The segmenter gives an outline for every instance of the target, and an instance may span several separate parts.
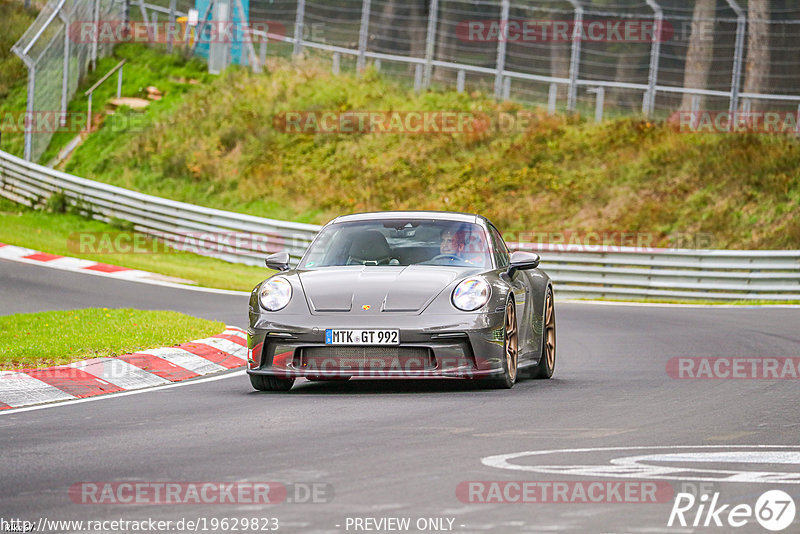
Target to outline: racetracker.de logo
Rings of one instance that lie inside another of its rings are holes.
[[[673,487],[666,481],[609,481],[588,480],[584,481],[463,481],[456,487],[456,496],[462,502],[470,504],[480,503],[511,504],[594,504],[598,503],[633,504],[646,504],[671,502],[674,492]]]
[[[200,43],[263,42],[268,38],[279,39],[286,35],[285,26],[279,22],[266,20],[252,20],[245,24],[233,21],[215,21],[195,27],[179,22],[158,21],[152,22],[133,21],[129,22],[117,19],[111,20],[89,21],[75,21],[69,25],[69,39],[74,43],[84,44],[97,42],[114,44],[131,42],[148,44],[155,43],[192,44],[196,41]]]
[[[701,133],[715,134],[719,133],[730,134],[743,134],[800,135],[800,112],[775,110],[755,111],[748,112],[742,111],[731,112],[723,111],[697,110],[699,111],[677,111],[671,114],[667,121],[677,132],[690,134]]]
[[[675,379],[745,379],[765,380],[788,379],[800,379],[800,357],[675,357],[667,361],[666,368],[667,375]]]
[[[567,43],[577,40],[589,42],[640,43],[650,43],[656,40],[662,42],[670,41],[675,33],[672,25],[667,22],[657,23],[653,20],[630,20],[608,19],[585,20],[580,26],[576,26],[574,20],[527,20],[523,19],[495,20],[481,20],[463,21],[458,24],[456,30],[457,38],[464,42],[496,42],[501,41],[535,43]]]
[[[314,504],[331,502],[334,494],[332,485],[319,482],[298,482],[286,484],[272,481],[262,482],[229,482],[211,481],[189,482],[158,482],[154,481],[92,482],[75,483],[67,490],[72,503],[89,505],[116,504],[148,505],[221,504],[259,505],[268,504]]]

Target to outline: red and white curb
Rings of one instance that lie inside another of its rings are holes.
[[[145,271],[76,258],[46,253],[22,247],[0,243],[0,258],[27,263],[41,265],[66,270],[109,276],[120,279],[139,281],[155,281],[179,283],[185,283],[190,281]]]
[[[245,331],[229,325],[224,332],[210,337],[167,348],[158,348],[112,358],[100,358],[81,361],[70,364],[40,369],[27,369],[16,371],[0,371],[0,411],[37,404],[90,397],[105,394],[163,385],[217,372],[245,366],[247,357],[247,337]]]

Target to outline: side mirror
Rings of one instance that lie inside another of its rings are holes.
[[[534,253],[518,251],[513,253],[510,258],[510,264],[508,268],[508,275],[512,277],[517,270],[526,270],[538,268],[540,261],[540,255]]]
[[[285,271],[289,269],[290,256],[288,252],[278,252],[271,255],[267,257],[265,261],[267,268],[274,270],[281,271]]]

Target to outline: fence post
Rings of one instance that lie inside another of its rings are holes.
[[[414,91],[416,92],[420,91],[422,87],[423,69],[423,65],[419,64],[414,64]]]
[[[168,33],[167,52],[171,53],[173,49],[173,28],[175,24],[176,0],[170,0],[169,6],[168,25]]]
[[[90,93],[88,97],[87,110],[87,128],[86,133],[90,133],[92,128],[91,129],[92,121],[92,101],[93,93]]]
[[[503,75],[505,67],[506,50],[509,32],[509,22],[510,0],[501,0],[500,34],[498,38],[498,42],[496,64],[496,70],[494,86],[494,98],[501,99],[503,95]]]
[[[548,106],[548,114],[553,115],[555,114],[557,101],[558,87],[556,83],[552,83],[549,85]]]
[[[584,10],[577,0],[569,0],[574,9],[574,25],[571,49],[570,70],[570,79],[569,83],[567,109],[571,112],[575,111],[577,96],[577,81],[580,65],[580,58],[582,41],[583,19]]]
[[[366,56],[365,56],[368,43],[369,31],[369,20],[370,16],[371,0],[363,0],[362,4],[361,23],[360,22],[358,49],[357,66],[357,72],[361,72],[365,68]]]
[[[732,78],[730,96],[729,112],[731,116],[731,120],[735,122],[735,115],[738,109],[741,80],[741,76],[743,59],[744,41],[747,21],[745,13],[735,0],[726,0],[731,9],[736,13],[737,19],[737,25]]]
[[[99,30],[99,4],[100,0],[93,0],[93,8],[94,38],[92,42],[91,51],[91,69],[92,71],[96,70],[97,53],[98,49]]]
[[[426,88],[430,87],[432,75],[432,66],[435,49],[436,29],[438,22],[438,0],[431,0],[426,37],[425,64],[423,78],[423,87]]]
[[[24,141],[24,159],[29,162],[32,161],[32,131],[31,122],[33,119],[36,79],[36,66],[26,55],[23,58],[28,67],[28,79],[25,128]]]
[[[300,54],[302,50],[303,28],[304,24],[305,4],[305,0],[298,0],[297,4],[294,39],[293,55],[296,56]]]
[[[595,118],[595,122],[602,122],[603,118],[604,111],[604,107],[605,87],[601,86],[588,90],[587,92],[596,94]]]
[[[66,124],[66,114],[68,102],[69,76],[70,39],[70,35],[69,18],[62,8],[59,12],[59,17],[62,21],[64,25],[64,46],[62,74],[61,107],[60,125],[63,126]],[[97,32],[99,28],[95,28],[94,31]]]
[[[123,70],[124,66],[120,66],[119,71],[118,69],[117,89],[117,93],[116,93],[118,100],[121,96],[123,77]]]
[[[259,66],[258,72],[261,73],[266,65],[267,48],[268,42],[268,38],[266,34],[260,37],[259,50],[259,58],[258,62]]]
[[[655,0],[647,0],[648,4],[654,12],[654,24],[653,35],[651,45],[651,53],[648,80],[648,90],[643,103],[643,113],[648,117],[652,116],[654,110],[659,66],[661,43],[661,37],[663,26],[663,10]]]

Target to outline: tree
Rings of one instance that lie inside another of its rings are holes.
[[[707,84],[713,58],[714,34],[713,30],[715,18],[716,0],[697,0],[694,8],[690,40],[685,63],[683,87],[690,88],[705,89]],[[685,110],[691,109],[693,95],[684,93],[680,109]]]
[[[748,8],[748,44],[745,80],[743,92],[748,93],[765,93],[767,89],[771,55],[769,37],[770,0],[750,0]],[[753,100],[752,104],[754,109],[763,106],[763,102]]]

